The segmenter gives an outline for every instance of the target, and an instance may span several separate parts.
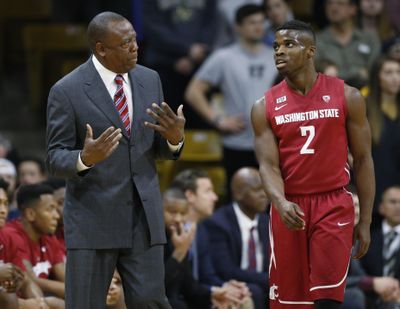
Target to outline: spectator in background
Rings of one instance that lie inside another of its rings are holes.
[[[393,186],[387,188],[384,192],[379,206],[379,210],[384,219],[381,225],[371,230],[371,244],[368,252],[360,261],[364,270],[369,277],[362,282],[364,289],[368,291],[368,308],[375,309],[392,309],[397,308],[394,303],[400,303],[400,290],[399,286],[400,274],[400,205],[400,186]]]
[[[357,8],[355,0],[327,0],[326,5],[326,14],[330,24],[326,29],[319,33],[317,40],[317,47],[316,62],[320,59],[328,59],[336,63],[339,69],[339,77],[351,86],[360,88],[366,84],[368,80],[368,74],[373,62],[380,52],[380,44],[379,40],[375,35],[368,33],[364,33],[357,29],[354,24],[353,20],[357,13]]]
[[[233,199],[231,204],[219,208],[210,219],[205,222],[210,240],[210,250],[217,274],[224,280],[238,280],[246,283],[252,294],[252,298],[256,309],[269,308],[268,291],[269,240],[268,229],[268,219],[267,210],[268,200],[262,186],[260,174],[255,168],[243,167],[236,172],[231,182]]]
[[[186,217],[188,213],[188,205],[183,191],[178,188],[169,188],[163,193],[164,214],[167,236],[167,244],[165,247],[165,276],[166,294],[173,309],[192,309],[196,308],[201,309],[211,308],[212,304],[217,307],[227,305],[229,300],[226,291],[222,288],[216,287],[211,290],[207,287],[199,283],[193,276],[188,256],[189,249],[196,235],[196,222],[188,226],[184,225]]]
[[[366,100],[367,108],[367,115],[370,123],[372,136],[372,154],[375,168],[376,182],[376,201],[373,214],[373,225],[377,225],[381,219],[378,213],[377,202],[379,202],[384,189],[392,185],[400,184],[400,89],[400,63],[392,58],[385,56],[381,56],[375,63],[371,70],[369,86],[369,93]]]
[[[242,6],[248,4],[262,5],[263,0],[219,0],[217,6],[217,15],[216,36],[214,44],[214,48],[220,48],[224,46],[228,45],[234,42],[237,38],[235,28],[235,17],[237,9]]]
[[[264,0],[264,5],[265,11],[267,18],[267,22],[268,26],[266,29],[265,35],[263,40],[266,45],[272,47],[275,37],[275,29],[293,18],[293,14],[289,5],[288,0]]]
[[[216,0],[205,0],[201,1],[195,0],[160,1],[156,0],[147,0],[143,2],[144,30],[144,34],[146,38],[145,61],[148,66],[159,73],[163,85],[165,100],[171,104],[171,108],[175,111],[184,101],[183,94],[194,72],[207,56],[214,40],[215,32],[216,10]],[[185,115],[188,128],[207,126],[192,112],[190,108],[185,108]]]
[[[0,135],[0,158],[5,158],[11,161],[15,164],[17,164],[19,160],[19,157],[17,152],[13,146],[10,140],[1,134]]]
[[[13,235],[16,246],[20,248],[20,259],[24,262],[18,266],[25,270],[34,282],[41,288],[44,293],[58,297],[60,301],[64,296],[64,286],[65,266],[63,260],[63,254],[54,235],[59,217],[57,210],[57,206],[52,194],[53,192],[50,187],[40,184],[22,186],[18,191],[17,196],[18,207],[21,212],[21,220],[16,220],[7,224],[5,231]]]
[[[337,65],[332,61],[328,59],[319,59],[315,64],[316,67],[316,71],[324,74],[329,76],[336,77],[338,76],[339,72]]]
[[[379,37],[381,41],[389,38],[393,33],[388,20],[385,7],[385,0],[359,0],[359,12],[358,21],[360,29],[365,32],[369,32]]]
[[[223,162],[227,175],[228,185],[232,176],[236,170],[243,166],[258,166],[253,147],[253,134],[250,119],[250,112],[253,102],[265,92],[272,85],[277,73],[273,58],[273,50],[262,43],[265,18],[262,7],[250,3],[239,8],[236,13],[236,31],[238,35],[238,42],[214,52],[201,67],[188,86],[185,96],[189,104],[208,122],[221,132],[223,144]],[[215,110],[211,107],[207,95],[213,87],[219,87],[223,95],[222,113]]]
[[[191,263],[193,276],[202,284],[205,285],[212,291],[215,287],[222,286],[227,295],[237,299],[237,304],[231,304],[240,306],[237,308],[247,308],[252,305],[249,290],[245,283],[234,280],[222,280],[216,273],[211,256],[210,247],[211,246],[208,233],[203,223],[203,221],[211,216],[218,198],[214,191],[212,182],[207,173],[201,170],[188,169],[179,173],[174,179],[171,186],[179,188],[184,192],[189,208],[186,220],[186,225],[195,224],[197,225],[196,233],[189,250],[189,259]]]
[[[388,40],[383,44],[383,48],[382,51],[390,57],[394,59],[399,62],[400,62],[400,35],[397,36],[392,38]]]
[[[21,159],[18,165],[18,181],[19,185],[36,184],[41,182],[45,180],[46,176],[46,172],[44,163],[43,159],[41,159],[34,157],[26,157]]]
[[[7,191],[8,199],[10,202],[9,209],[8,220],[11,220],[19,216],[19,212],[15,201],[15,193],[17,181],[17,173],[15,165],[10,161],[6,159],[2,158],[0,158],[0,178],[4,179],[9,185]]]

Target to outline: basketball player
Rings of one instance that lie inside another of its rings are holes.
[[[255,148],[265,189],[273,203],[270,227],[271,242],[270,270],[270,308],[339,308],[343,298],[346,278],[353,242],[353,233],[358,245],[354,258],[360,258],[368,250],[370,239],[369,231],[374,194],[374,173],[370,150],[370,129],[367,121],[364,101],[359,91],[346,85],[342,80],[317,73],[312,60],[316,52],[314,32],[308,24],[294,20],[286,23],[277,29],[274,45],[276,67],[285,78],[281,83],[273,87],[252,108],[252,122],[255,135]],[[354,172],[361,210],[359,223],[354,227],[354,208],[351,194],[345,188],[349,181],[349,167],[347,163],[348,148],[354,157]]]

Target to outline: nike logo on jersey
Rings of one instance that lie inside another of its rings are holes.
[[[277,111],[286,106],[288,104],[283,104],[285,105],[277,106],[275,107],[275,111]]]
[[[339,222],[336,224],[339,226],[343,226],[347,225],[351,223],[351,221],[349,222],[343,222],[345,223]]]
[[[279,104],[285,102],[287,98],[285,97],[287,96],[283,96],[276,99],[276,104]]]

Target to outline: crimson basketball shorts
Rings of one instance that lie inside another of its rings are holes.
[[[275,208],[271,206],[270,229],[270,261],[269,265],[270,283],[269,297],[271,309],[278,308],[313,308],[313,300],[324,299],[331,299],[343,302],[346,279],[351,254],[354,223],[354,208],[351,194],[344,189],[334,191],[320,194],[297,196],[287,196],[288,200],[297,204],[301,207],[304,213],[305,229],[301,231],[291,231],[284,224]]]

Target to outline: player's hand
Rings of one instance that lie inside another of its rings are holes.
[[[305,221],[300,217],[304,216],[304,214],[303,210],[296,204],[289,201],[286,201],[277,206],[277,210],[282,220],[288,229],[296,231],[305,229]]]
[[[238,133],[244,130],[246,127],[245,120],[244,122],[243,116],[239,115],[234,115],[236,116],[224,116],[219,119],[215,124],[216,128],[223,133],[232,134]]]
[[[184,133],[185,119],[183,112],[183,105],[178,106],[177,114],[175,114],[166,102],[162,102],[160,106],[155,103],[152,104],[151,109],[149,107],[146,112],[157,122],[155,124],[148,122],[144,123],[146,127],[151,128],[158,132],[165,138],[173,145],[176,145],[182,141],[184,137]]]
[[[358,249],[356,253],[353,258],[355,259],[359,259],[363,256],[365,255],[368,250],[370,243],[370,224],[361,221],[355,226],[353,236],[353,244],[354,246],[355,244]]]
[[[174,247],[173,257],[180,262],[184,259],[192,243],[196,233],[196,224],[192,223],[189,229],[186,231],[182,223],[177,226],[170,226],[171,234],[171,240]]]
[[[9,293],[13,293],[19,289],[22,284],[24,278],[24,274],[22,270],[18,267],[13,264],[9,263],[5,263],[7,264],[0,264],[0,285]]]
[[[96,139],[93,138],[93,131],[90,125],[88,123],[86,126],[87,130],[83,149],[81,153],[81,159],[83,163],[87,166],[91,166],[104,160],[108,158],[116,149],[122,136],[121,129],[115,129],[114,127],[110,127],[107,129]]]

